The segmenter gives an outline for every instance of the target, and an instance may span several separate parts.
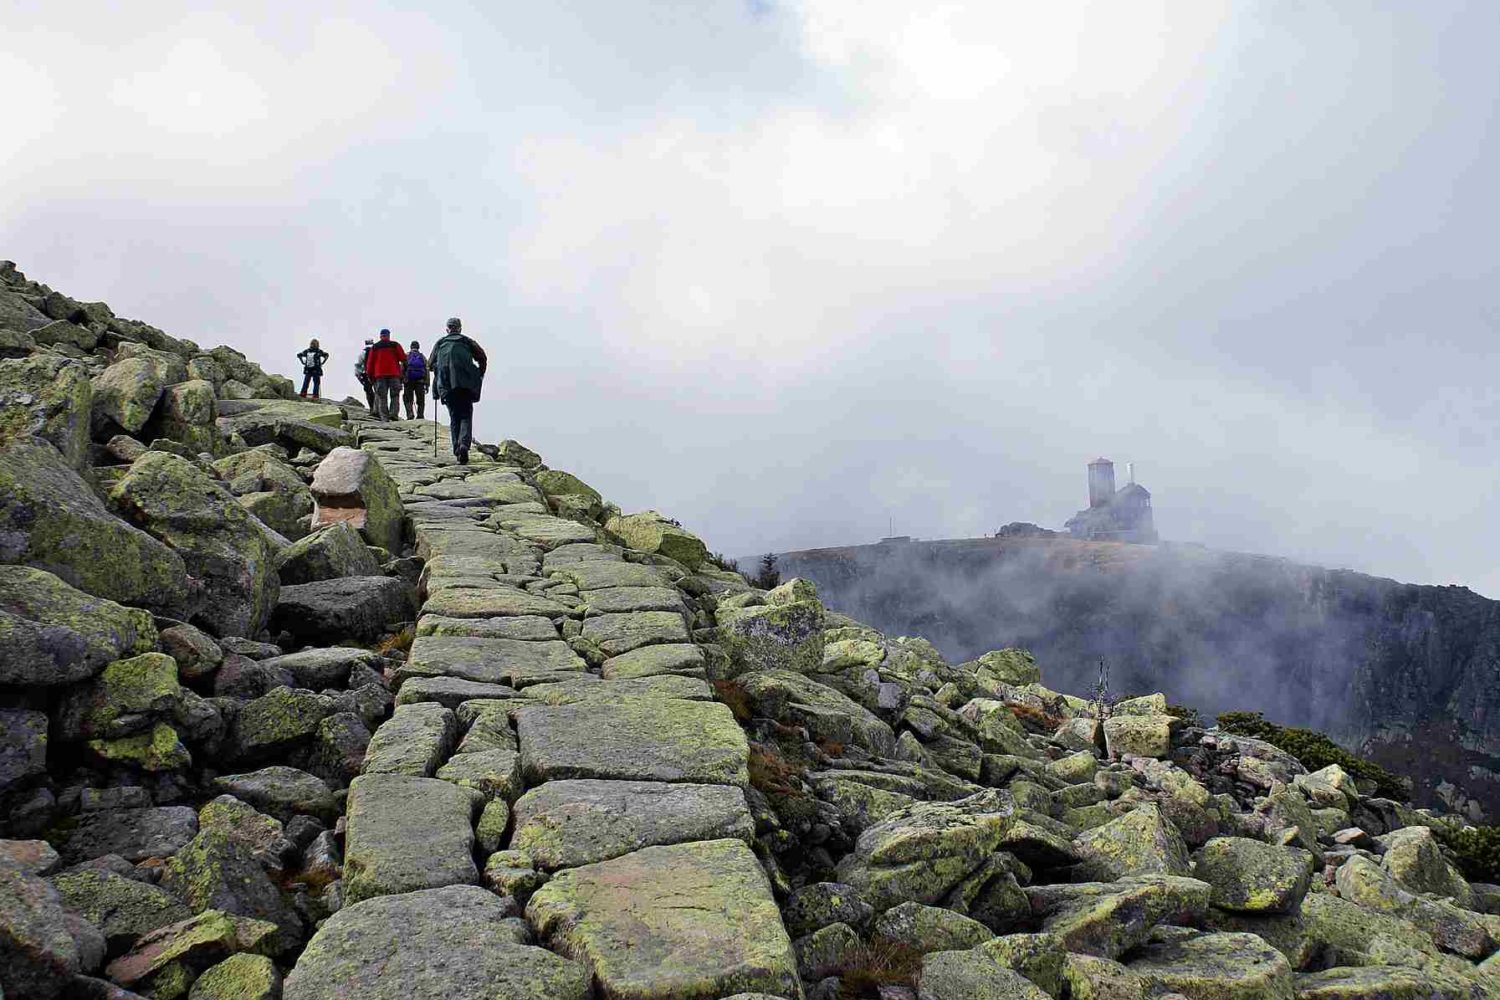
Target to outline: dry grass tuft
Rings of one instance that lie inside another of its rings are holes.
[[[857,1000],[862,997],[873,997],[880,986],[901,986],[914,987],[921,968],[922,956],[920,952],[900,944],[885,942],[864,944],[849,955],[839,971],[840,983],[839,1000]]]

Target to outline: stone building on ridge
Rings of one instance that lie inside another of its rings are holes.
[[[1152,545],[1158,541],[1151,505],[1151,495],[1145,488],[1135,483],[1132,472],[1128,485],[1116,491],[1113,462],[1100,457],[1088,465],[1089,507],[1078,512],[1065,523],[1065,529],[1075,538],[1100,541],[1118,541]]]

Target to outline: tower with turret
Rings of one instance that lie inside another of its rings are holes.
[[[1088,507],[1078,512],[1066,522],[1065,528],[1074,537],[1087,540],[1152,544],[1158,541],[1151,504],[1151,493],[1134,481],[1133,465],[1128,485],[1120,489],[1115,488],[1114,464],[1111,460],[1101,457],[1088,464]]]

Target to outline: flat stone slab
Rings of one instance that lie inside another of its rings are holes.
[[[621,857],[561,872],[534,894],[527,907],[528,920],[562,953],[583,959],[593,971],[602,995],[621,1000],[714,1000],[740,992],[758,991],[789,997],[801,996],[795,957],[766,877],[750,848],[738,840],[725,839],[648,848]]]
[[[583,779],[550,782],[525,794],[515,804],[511,848],[526,851],[538,869],[551,871],[606,861],[644,848],[703,840],[734,839],[749,843],[754,837],[754,824],[742,791],[733,786]]]
[[[515,687],[518,679],[530,678],[533,684],[539,674],[550,680],[554,674],[585,671],[585,662],[562,641],[534,641],[434,635],[417,637],[413,642],[407,662],[395,673],[397,686],[412,676],[447,676],[485,683],[504,684]]]
[[[454,618],[433,614],[425,614],[417,623],[417,636],[440,635],[485,638],[501,638],[532,641],[555,640],[559,638],[558,628],[550,618],[538,615],[523,615],[511,617],[470,619],[466,618]]]
[[[488,800],[496,798],[514,801],[522,790],[519,754],[514,750],[497,748],[463,753],[454,756],[437,771],[436,777],[478,792]]]
[[[579,595],[587,606],[590,614],[625,613],[639,611],[677,611],[680,615],[686,608],[680,593],[673,588],[650,586],[630,586],[584,591]]]
[[[65,864],[74,864],[108,854],[119,854],[133,863],[151,857],[166,857],[174,854],[191,840],[198,831],[198,818],[195,810],[185,805],[105,810],[81,814],[58,849]]]
[[[674,611],[646,611],[640,612],[602,615],[586,619],[583,625],[583,636],[596,642],[607,656],[616,656],[641,647],[659,644],[677,644],[691,642],[691,636],[682,615]]]
[[[590,699],[570,705],[524,707],[515,714],[524,774],[531,785],[557,779],[586,778],[748,785],[748,745],[743,732],[728,707],[719,703],[638,698]]]
[[[673,580],[659,568],[621,561],[601,560],[585,560],[552,567],[552,574],[571,581],[578,586],[581,592],[621,587],[669,587]]]
[[[450,709],[437,702],[421,702],[397,706],[392,716],[378,727],[367,746],[362,770],[364,774],[392,773],[424,777],[431,776],[452,749],[458,734],[458,721]]]
[[[429,597],[422,609],[424,615],[436,615],[454,618],[479,618],[483,619],[524,616],[541,616],[549,618],[576,617],[580,612],[563,604],[524,590],[507,587],[496,587],[491,589],[472,589],[456,588],[443,590]]]
[[[602,676],[609,680],[635,678],[666,674],[681,674],[699,677],[705,676],[705,658],[700,648],[692,643],[669,643],[641,647],[610,658],[601,667]]]
[[[348,905],[327,919],[308,944],[283,985],[284,1000],[584,1000],[591,994],[587,968],[538,947],[527,946],[527,930],[508,901],[478,886],[449,886],[378,898]]]
[[[296,686],[315,691],[333,687],[343,687],[352,669],[358,665],[368,666],[378,671],[381,667],[381,657],[373,651],[356,647],[329,647],[303,650],[295,653],[271,657],[260,662],[270,668],[288,670],[295,679]]]
[[[635,697],[700,701],[713,701],[713,691],[705,681],[697,678],[668,674],[622,680],[601,680],[590,674],[584,674],[567,680],[535,685],[525,689],[524,697],[528,700],[549,705],[564,705],[595,698],[612,699]]]
[[[413,677],[402,685],[396,700],[397,706],[425,702],[435,702],[449,708],[455,708],[465,701],[477,699],[501,699],[515,697],[517,693],[514,689],[504,685],[486,683],[451,677]]]
[[[473,814],[478,798],[470,790],[440,779],[393,774],[367,774],[353,779],[348,794],[344,882],[346,903],[449,885],[478,883],[479,875],[473,856]]]
[[[487,523],[501,528],[544,549],[551,549],[565,544],[595,541],[596,533],[593,528],[573,521],[544,514],[497,512]]]

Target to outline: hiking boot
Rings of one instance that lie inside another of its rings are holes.
[[[467,451],[459,451],[456,456],[458,463],[462,465],[467,465],[469,461],[469,456]]]

